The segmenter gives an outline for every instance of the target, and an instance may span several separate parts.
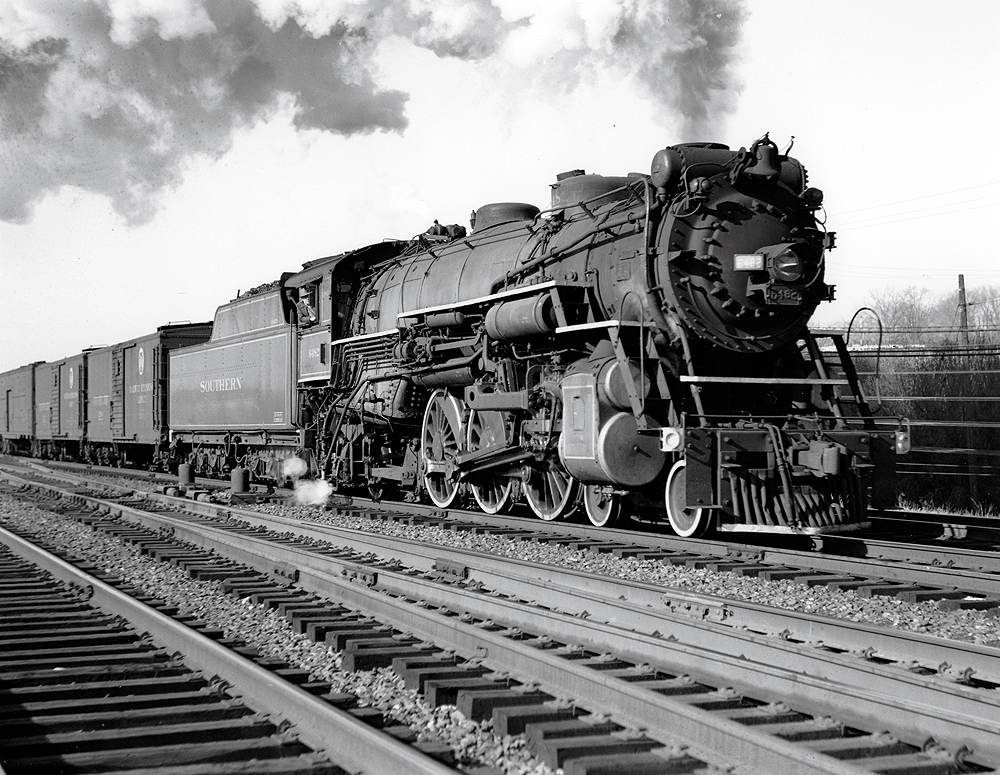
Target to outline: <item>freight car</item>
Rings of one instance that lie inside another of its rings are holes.
[[[152,334],[107,347],[93,348],[52,363],[38,362],[0,374],[0,450],[5,454],[31,454],[40,458],[84,461],[109,465],[176,468],[177,462],[169,459],[167,400],[169,354],[173,349],[206,341],[211,333],[211,324],[166,324]]]
[[[204,471],[246,466],[258,477],[279,477],[279,463],[293,455],[344,491],[363,487],[379,498],[390,492],[447,508],[466,496],[491,514],[523,501],[540,519],[562,519],[581,507],[594,525],[610,525],[631,508],[664,520],[681,536],[718,529],[807,532],[849,529],[863,523],[868,505],[893,505],[895,455],[908,449],[907,432],[873,423],[842,339],[834,332],[810,332],[807,324],[817,306],[835,293],[824,280],[825,254],[835,242],[816,217],[824,196],[808,184],[805,168],[765,136],[746,149],[710,143],[675,145],[655,153],[650,174],[608,177],[573,171],[553,183],[550,209],[512,202],[486,205],[474,212],[472,231],[438,224],[409,242],[391,241],[324,259],[219,309],[211,343],[173,354],[171,392],[174,449]]]
[[[86,354],[78,354],[50,363],[38,363],[34,368],[35,397],[34,440],[32,453],[35,457],[68,459],[79,457],[85,434]]]
[[[35,386],[35,368],[37,364],[33,363],[11,371],[0,374],[0,453],[9,455],[18,454],[30,454],[34,442]]]
[[[180,461],[170,457],[169,440],[168,390],[170,354],[178,348],[200,344],[210,338],[212,327],[209,323],[171,324],[160,327],[154,333],[106,347],[86,351],[88,382],[86,396],[86,433],[82,456],[84,460],[101,464],[174,470]]]

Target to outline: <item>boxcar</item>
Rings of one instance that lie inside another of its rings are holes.
[[[257,476],[274,476],[282,459],[295,453],[302,444],[302,435],[297,426],[297,409],[295,400],[296,344],[290,310],[276,284],[252,291],[217,309],[211,340],[204,344],[177,350],[170,355],[169,403],[173,454],[189,459],[198,473],[221,475],[238,466],[246,467]]]
[[[160,327],[155,333],[110,346],[88,351],[87,440],[83,455],[86,460],[103,464],[168,467],[172,464],[168,455],[168,414],[167,385],[169,377],[169,355],[176,348],[203,343],[210,338],[212,326],[208,323],[172,324]]]
[[[38,364],[34,368],[35,392],[35,437],[32,452],[36,457],[60,459],[78,459],[85,432],[86,391],[87,377],[85,354],[77,354],[55,362]]]
[[[30,454],[32,441],[34,437],[35,413],[35,367],[42,363],[38,362],[0,374],[0,451],[4,454]]]

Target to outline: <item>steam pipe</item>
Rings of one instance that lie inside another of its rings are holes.
[[[533,259],[518,269],[507,273],[503,280],[494,284],[492,291],[496,292],[498,288],[527,272],[548,261],[555,259],[588,239],[613,228],[635,222],[636,216],[631,211],[615,217],[610,217],[599,225],[585,232],[569,243],[553,249]],[[661,203],[657,202],[652,204],[646,204],[650,211],[659,209]]]

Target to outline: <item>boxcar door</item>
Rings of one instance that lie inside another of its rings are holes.
[[[124,354],[122,349],[114,348],[112,355],[112,377],[110,407],[111,426],[113,438],[118,439],[125,437],[124,390]]]
[[[125,435],[130,439],[148,437],[151,427],[154,374],[153,354],[147,345],[139,344],[124,349],[125,389],[124,407]]]
[[[152,348],[152,365],[153,369],[152,378],[153,390],[151,399],[153,403],[152,410],[152,421],[154,430],[159,431],[167,425],[167,387],[169,368],[169,362],[166,349],[158,346]]]
[[[51,396],[51,401],[49,411],[49,423],[51,436],[56,439],[60,434],[60,391],[61,373],[65,364],[55,365],[51,370],[52,381]]]
[[[61,400],[59,411],[60,431],[63,436],[74,439],[79,439],[81,434],[83,422],[83,404],[82,399],[85,395],[86,385],[86,358],[75,358],[66,362],[60,366]]]
[[[124,372],[124,420],[125,436],[130,439],[134,438],[138,430],[137,425],[137,415],[135,403],[137,398],[137,388],[140,371],[144,371],[144,363],[140,365],[140,348],[130,346],[123,350]]]

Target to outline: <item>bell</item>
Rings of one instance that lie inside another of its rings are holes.
[[[779,152],[777,146],[768,139],[754,144],[750,152],[754,154],[754,159],[750,165],[744,169],[744,174],[756,177],[771,177],[779,174],[780,170]]]

